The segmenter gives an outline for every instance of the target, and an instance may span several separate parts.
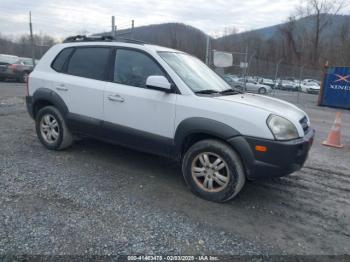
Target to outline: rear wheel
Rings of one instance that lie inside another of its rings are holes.
[[[259,88],[258,92],[260,93],[258,94],[266,94],[267,91],[266,88],[262,87],[263,88]]]
[[[228,145],[218,140],[210,139],[200,141],[190,147],[183,158],[182,169],[186,183],[193,193],[207,200],[218,202],[224,202],[229,200],[236,196],[241,190],[245,182],[245,175],[242,163],[236,152]]]
[[[37,135],[42,144],[47,148],[51,150],[60,150],[69,147],[73,142],[73,138],[67,126],[61,113],[55,107],[51,106],[47,106],[41,109],[40,109],[36,116],[36,129]]]
[[[244,87],[243,87],[239,85],[235,86],[235,88],[241,91],[244,91]]]
[[[29,75],[29,73],[28,72],[24,72],[20,78],[19,81],[23,83],[26,83],[28,79]]]

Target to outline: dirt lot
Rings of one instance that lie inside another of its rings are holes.
[[[79,141],[71,149],[61,152],[54,152],[44,149],[36,138],[33,122],[26,112],[23,98],[24,86],[19,84],[0,82],[0,224],[0,253],[31,254],[246,254],[350,254],[350,111],[344,111],[342,131],[345,148],[340,150],[324,147],[319,144],[326,136],[334,120],[336,109],[320,108],[315,105],[316,95],[301,95],[297,100],[296,93],[279,92],[273,95],[299,104],[308,113],[317,132],[316,140],[304,169],[290,176],[266,181],[249,182],[236,200],[226,204],[216,204],[199,199],[189,192],[185,185],[178,165],[165,159],[90,140]]]

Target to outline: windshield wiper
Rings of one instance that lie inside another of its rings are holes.
[[[241,94],[244,93],[235,89],[227,89],[222,91],[221,90],[220,94]]]
[[[209,89],[205,89],[203,90],[195,91],[196,94],[216,94],[221,92],[215,90]]]
[[[233,89],[228,89],[221,91],[219,91],[211,89],[207,89],[196,91],[194,92],[197,94],[219,94],[223,95],[236,94],[240,94],[244,93],[240,91],[232,88]]]

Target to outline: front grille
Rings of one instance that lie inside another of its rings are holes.
[[[309,126],[308,121],[306,116],[305,116],[299,121],[304,131],[304,134],[306,134],[309,128]]]

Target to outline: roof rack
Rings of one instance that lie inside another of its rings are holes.
[[[73,36],[66,38],[63,42],[63,43],[80,42],[87,42],[100,41],[119,42],[131,43],[140,44],[145,44],[147,43],[139,40],[117,37],[115,39],[115,37],[107,35],[108,36],[93,36],[79,35],[75,35],[77,36]]]

